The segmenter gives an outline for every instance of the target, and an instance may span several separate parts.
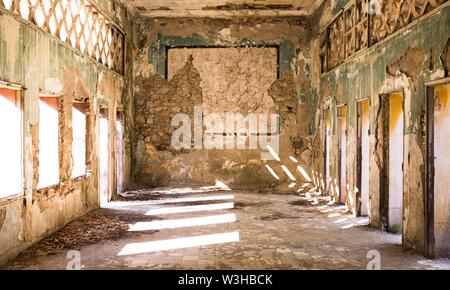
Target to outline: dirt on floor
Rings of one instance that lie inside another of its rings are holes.
[[[227,195],[233,195],[233,200],[228,199],[222,202],[234,202],[235,208],[207,210],[167,212],[149,216],[148,212],[155,209],[182,208],[193,204],[176,202],[164,194],[159,203],[140,201],[126,201],[112,202],[107,205],[108,209],[99,209],[71,223],[53,235],[36,244],[1,269],[65,269],[68,264],[68,253],[74,250],[80,251],[80,269],[270,269],[366,269],[369,251],[377,250],[382,257],[381,269],[450,269],[450,261],[444,259],[428,260],[402,247],[401,236],[382,232],[368,227],[368,218],[349,215],[345,206],[333,204],[328,197],[322,197],[319,193],[306,195],[262,194],[257,192],[230,190]],[[185,188],[158,189],[159,193],[179,194],[179,197],[204,197],[211,193],[211,203],[217,203],[216,196],[227,196],[216,192],[207,192],[193,188],[190,194]],[[225,216],[233,216],[237,220],[228,222],[210,222]],[[153,195],[155,190],[146,190],[140,194]],[[199,220],[208,221],[204,224],[196,224]],[[141,223],[152,220],[157,222],[148,224]],[[230,240],[215,240],[219,236]],[[196,204],[205,204],[203,199]]]
[[[24,251],[17,257],[16,262],[24,261],[35,257],[52,255],[57,253],[58,251],[67,249],[74,250],[78,250],[85,246],[99,243],[103,241],[112,241],[127,237],[129,234],[128,230],[131,225],[138,221],[142,221],[143,217],[139,214],[123,213],[118,213],[117,211],[109,209],[98,209],[70,223],[60,230]],[[146,221],[151,221],[153,218],[147,217]]]

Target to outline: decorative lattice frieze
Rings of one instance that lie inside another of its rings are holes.
[[[447,2],[450,0],[352,0],[346,7],[332,22],[321,36],[321,64],[322,72],[326,72],[342,63],[359,51],[381,41],[392,34]]]
[[[69,45],[121,74],[124,74],[124,44],[125,38],[123,33],[109,21],[93,6],[88,1],[82,0],[0,0],[0,6],[18,15],[25,20],[30,21],[43,30],[57,37],[64,42]]]
[[[371,42],[376,43],[382,40],[389,35],[404,27],[415,20],[423,16],[430,11],[448,1],[449,0],[385,0],[381,2],[381,13],[373,13],[371,21]]]

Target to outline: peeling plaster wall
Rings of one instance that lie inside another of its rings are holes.
[[[124,111],[127,132],[132,131],[132,122],[128,121],[132,111],[130,82],[117,74],[64,44],[54,37],[30,25],[4,10],[0,10],[0,80],[22,85],[24,134],[24,194],[9,200],[0,200],[0,264],[14,257],[21,251],[35,242],[49,235],[76,218],[99,206],[98,193],[97,117],[99,104],[107,102],[112,110],[120,109]],[[59,153],[60,165],[60,183],[44,189],[37,190],[39,159],[39,115],[38,98],[40,91],[51,94],[59,95],[60,135]],[[88,125],[87,140],[87,163],[88,175],[75,179],[71,179],[72,165],[72,101],[80,99],[88,100],[90,111],[87,118]],[[131,35],[131,22],[123,8],[117,6],[112,16],[127,33]],[[130,181],[131,132],[127,134],[125,138],[126,166],[126,183]],[[115,114],[111,113],[110,126],[114,129]],[[114,166],[111,170],[111,182],[115,187]],[[128,49],[127,60],[131,60],[131,49]],[[132,76],[131,65],[126,73]],[[106,5],[109,0],[104,0],[100,6]],[[109,137],[114,141],[114,133]],[[104,10],[107,14],[113,10]],[[110,158],[114,162],[114,153]]]
[[[306,169],[310,168],[312,143],[308,136],[314,126],[311,116],[311,105],[316,99],[311,95],[310,78],[310,53],[308,46],[310,35],[308,30],[309,18],[245,18],[223,19],[198,18],[192,19],[161,19],[137,19],[135,23],[134,72],[134,89],[136,112],[135,118],[136,128],[133,174],[136,182],[154,186],[188,182],[210,183],[219,178],[230,185],[266,187],[278,183],[265,168],[257,150],[185,150],[181,152],[173,150],[170,145],[171,127],[170,120],[175,112],[193,112],[193,106],[202,104],[202,100],[207,100],[204,107],[208,111],[220,112],[225,107],[236,107],[232,100],[225,100],[220,94],[220,90],[208,90],[215,84],[208,81],[207,73],[208,62],[227,68],[230,75],[224,78],[224,84],[237,77],[245,78],[248,71],[253,71],[251,75],[260,75],[258,69],[265,69],[245,53],[231,53],[239,47],[267,47],[278,46],[278,76],[264,84],[264,92],[255,92],[265,96],[264,106],[257,102],[251,107],[252,100],[247,100],[240,111],[244,115],[255,112],[272,112],[279,113],[282,119],[280,155],[283,162],[288,163],[289,156],[295,156]],[[229,58],[225,53],[222,60],[213,57],[203,63],[194,55],[202,52],[194,52],[193,62],[188,61],[189,56],[177,57],[167,64],[167,47],[186,47],[190,49],[197,47],[231,47]],[[282,179],[281,183],[288,180],[278,162],[268,161]],[[292,172],[296,169],[294,164],[288,164]],[[236,83],[251,81],[251,77]],[[155,134],[151,133],[150,127],[154,127]],[[237,87],[238,95],[242,93]],[[228,102],[230,105],[219,105]]]
[[[380,115],[380,95],[399,92],[404,92],[405,131],[404,142],[405,146],[404,157],[404,203],[403,245],[424,252],[425,228],[424,220],[426,147],[425,134],[425,110],[426,82],[448,77],[448,46],[450,34],[450,9],[448,6],[442,10],[407,29],[357,55],[328,73],[320,75],[320,60],[318,55],[313,56],[314,61],[313,68],[313,90],[318,93],[319,99],[315,119],[321,121],[322,108],[331,106],[333,119],[336,119],[334,104],[348,104],[348,121],[347,166],[348,170],[347,179],[350,189],[346,203],[354,213],[356,209],[356,170],[357,134],[356,130],[357,114],[356,100],[367,98],[371,99],[370,130],[370,207],[369,212],[370,224],[381,229],[383,222],[380,217],[380,191],[382,187],[380,176],[383,163],[381,129],[385,118]],[[322,31],[340,9],[335,6],[343,7],[345,1],[328,1],[317,12],[315,30]],[[331,169],[333,177],[338,177],[338,146],[332,146]],[[311,41],[311,51],[320,51],[320,39],[316,38]],[[323,173],[323,161],[320,157],[312,168]],[[333,122],[333,140],[338,140],[336,122]],[[317,146],[315,156],[321,156],[322,146]],[[322,132],[316,132],[317,139],[322,139]]]
[[[449,102],[450,88],[450,83],[436,88],[434,90],[435,105],[434,112],[434,149],[437,157],[435,160],[434,201],[434,224],[436,255],[443,256],[450,252],[450,188],[448,182],[450,178],[450,163],[448,162],[450,154],[450,106]]]

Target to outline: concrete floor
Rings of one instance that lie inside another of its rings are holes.
[[[80,253],[82,269],[295,269],[366,269],[369,260],[366,255],[373,249],[381,253],[381,269],[450,269],[450,260],[445,259],[429,260],[401,248],[401,236],[385,233],[367,228],[368,218],[355,218],[346,214],[343,206],[329,205],[326,199],[315,199],[297,195],[262,193],[247,191],[224,191],[218,188],[166,188],[149,191],[130,192],[124,201],[114,202],[69,225],[54,235],[32,247],[3,268],[10,269],[65,269],[73,254],[70,250],[76,250]]]

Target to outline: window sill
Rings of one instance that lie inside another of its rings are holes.
[[[40,193],[45,192],[51,189],[58,189],[60,185],[60,183],[56,183],[56,184],[51,185],[40,188],[37,188],[37,192]]]
[[[22,193],[18,193],[20,194],[16,194],[9,196],[0,198],[0,206],[6,205],[10,203],[12,203],[19,200],[25,199],[25,195]]]
[[[76,177],[73,177],[71,178],[73,182],[84,181],[82,180],[86,180],[90,177],[86,174],[82,175]]]
[[[67,181],[76,182],[87,180],[90,176],[90,175],[86,173],[86,174],[76,177],[71,177],[69,180],[65,181],[60,181],[59,183],[55,184],[40,188],[37,189],[37,193],[43,193],[53,189],[54,190],[59,190]]]

